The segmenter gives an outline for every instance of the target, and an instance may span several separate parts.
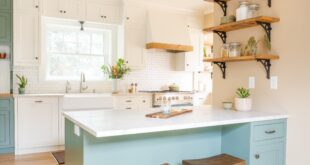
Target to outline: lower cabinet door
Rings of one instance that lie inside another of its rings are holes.
[[[5,148],[9,146],[10,144],[10,115],[9,111],[0,111],[0,148]]]
[[[265,143],[257,145],[255,145],[253,152],[252,158],[251,159],[252,161],[251,165],[285,165],[285,145],[284,141],[276,141],[278,142],[269,143]]]
[[[4,43],[8,44],[11,43],[11,37],[12,29],[11,31],[12,25],[11,20],[12,18],[11,13],[7,12],[4,12],[0,11],[0,43]]]
[[[18,101],[18,111],[17,126],[18,148],[24,148],[45,147],[58,145],[58,102],[58,98],[20,98]]]

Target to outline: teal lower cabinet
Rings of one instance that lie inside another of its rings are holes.
[[[0,45],[1,43],[4,44],[10,44],[12,40],[12,21],[11,23],[12,19],[12,13],[10,12],[6,12],[0,11]]]
[[[0,154],[6,153],[10,153],[14,152],[14,116],[13,99],[10,98],[6,99],[0,98]]]
[[[223,127],[222,136],[222,152],[247,160],[247,165],[285,165],[286,145],[286,127],[287,123],[286,120],[270,120],[272,121],[256,122],[247,124],[233,125]]]

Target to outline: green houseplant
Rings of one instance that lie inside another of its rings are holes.
[[[235,99],[235,106],[236,110],[241,111],[250,111],[252,108],[252,99],[248,97],[250,97],[250,93],[249,89],[248,89],[241,87],[237,89],[236,93],[238,97],[236,98]]]
[[[103,65],[101,68],[105,75],[106,75],[110,78],[108,79],[112,79],[113,83],[113,93],[118,93],[119,91],[119,80],[125,78],[123,77],[131,71],[131,70],[126,64],[124,59],[121,58],[117,60],[116,64],[112,66],[110,65]]]
[[[18,88],[19,94],[25,94],[25,89],[28,83],[28,81],[26,77],[22,76],[20,76],[16,74],[16,76],[19,82],[16,84],[20,87]]]

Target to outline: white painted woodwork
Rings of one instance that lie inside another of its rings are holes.
[[[120,15],[120,7],[118,6],[112,5],[108,5],[96,2],[87,2],[86,5],[86,19],[87,21],[96,22],[108,23],[115,24],[119,24],[121,16]]]
[[[29,148],[42,147],[55,146],[59,144],[58,134],[59,130],[58,125],[58,97],[26,97],[24,98],[17,98],[17,105],[16,124],[17,133],[16,137],[17,141],[16,146],[17,150],[20,149]]]
[[[40,60],[38,52],[39,52],[39,16],[37,13],[21,11],[22,10],[18,11],[14,11],[14,28],[13,26],[14,33],[13,37],[14,45],[14,65],[17,66],[38,66],[39,64],[39,60]]]

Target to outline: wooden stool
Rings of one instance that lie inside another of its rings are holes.
[[[212,157],[203,159],[191,160],[183,160],[183,165],[246,165],[246,163],[245,161],[235,157],[226,154],[223,154]]]

